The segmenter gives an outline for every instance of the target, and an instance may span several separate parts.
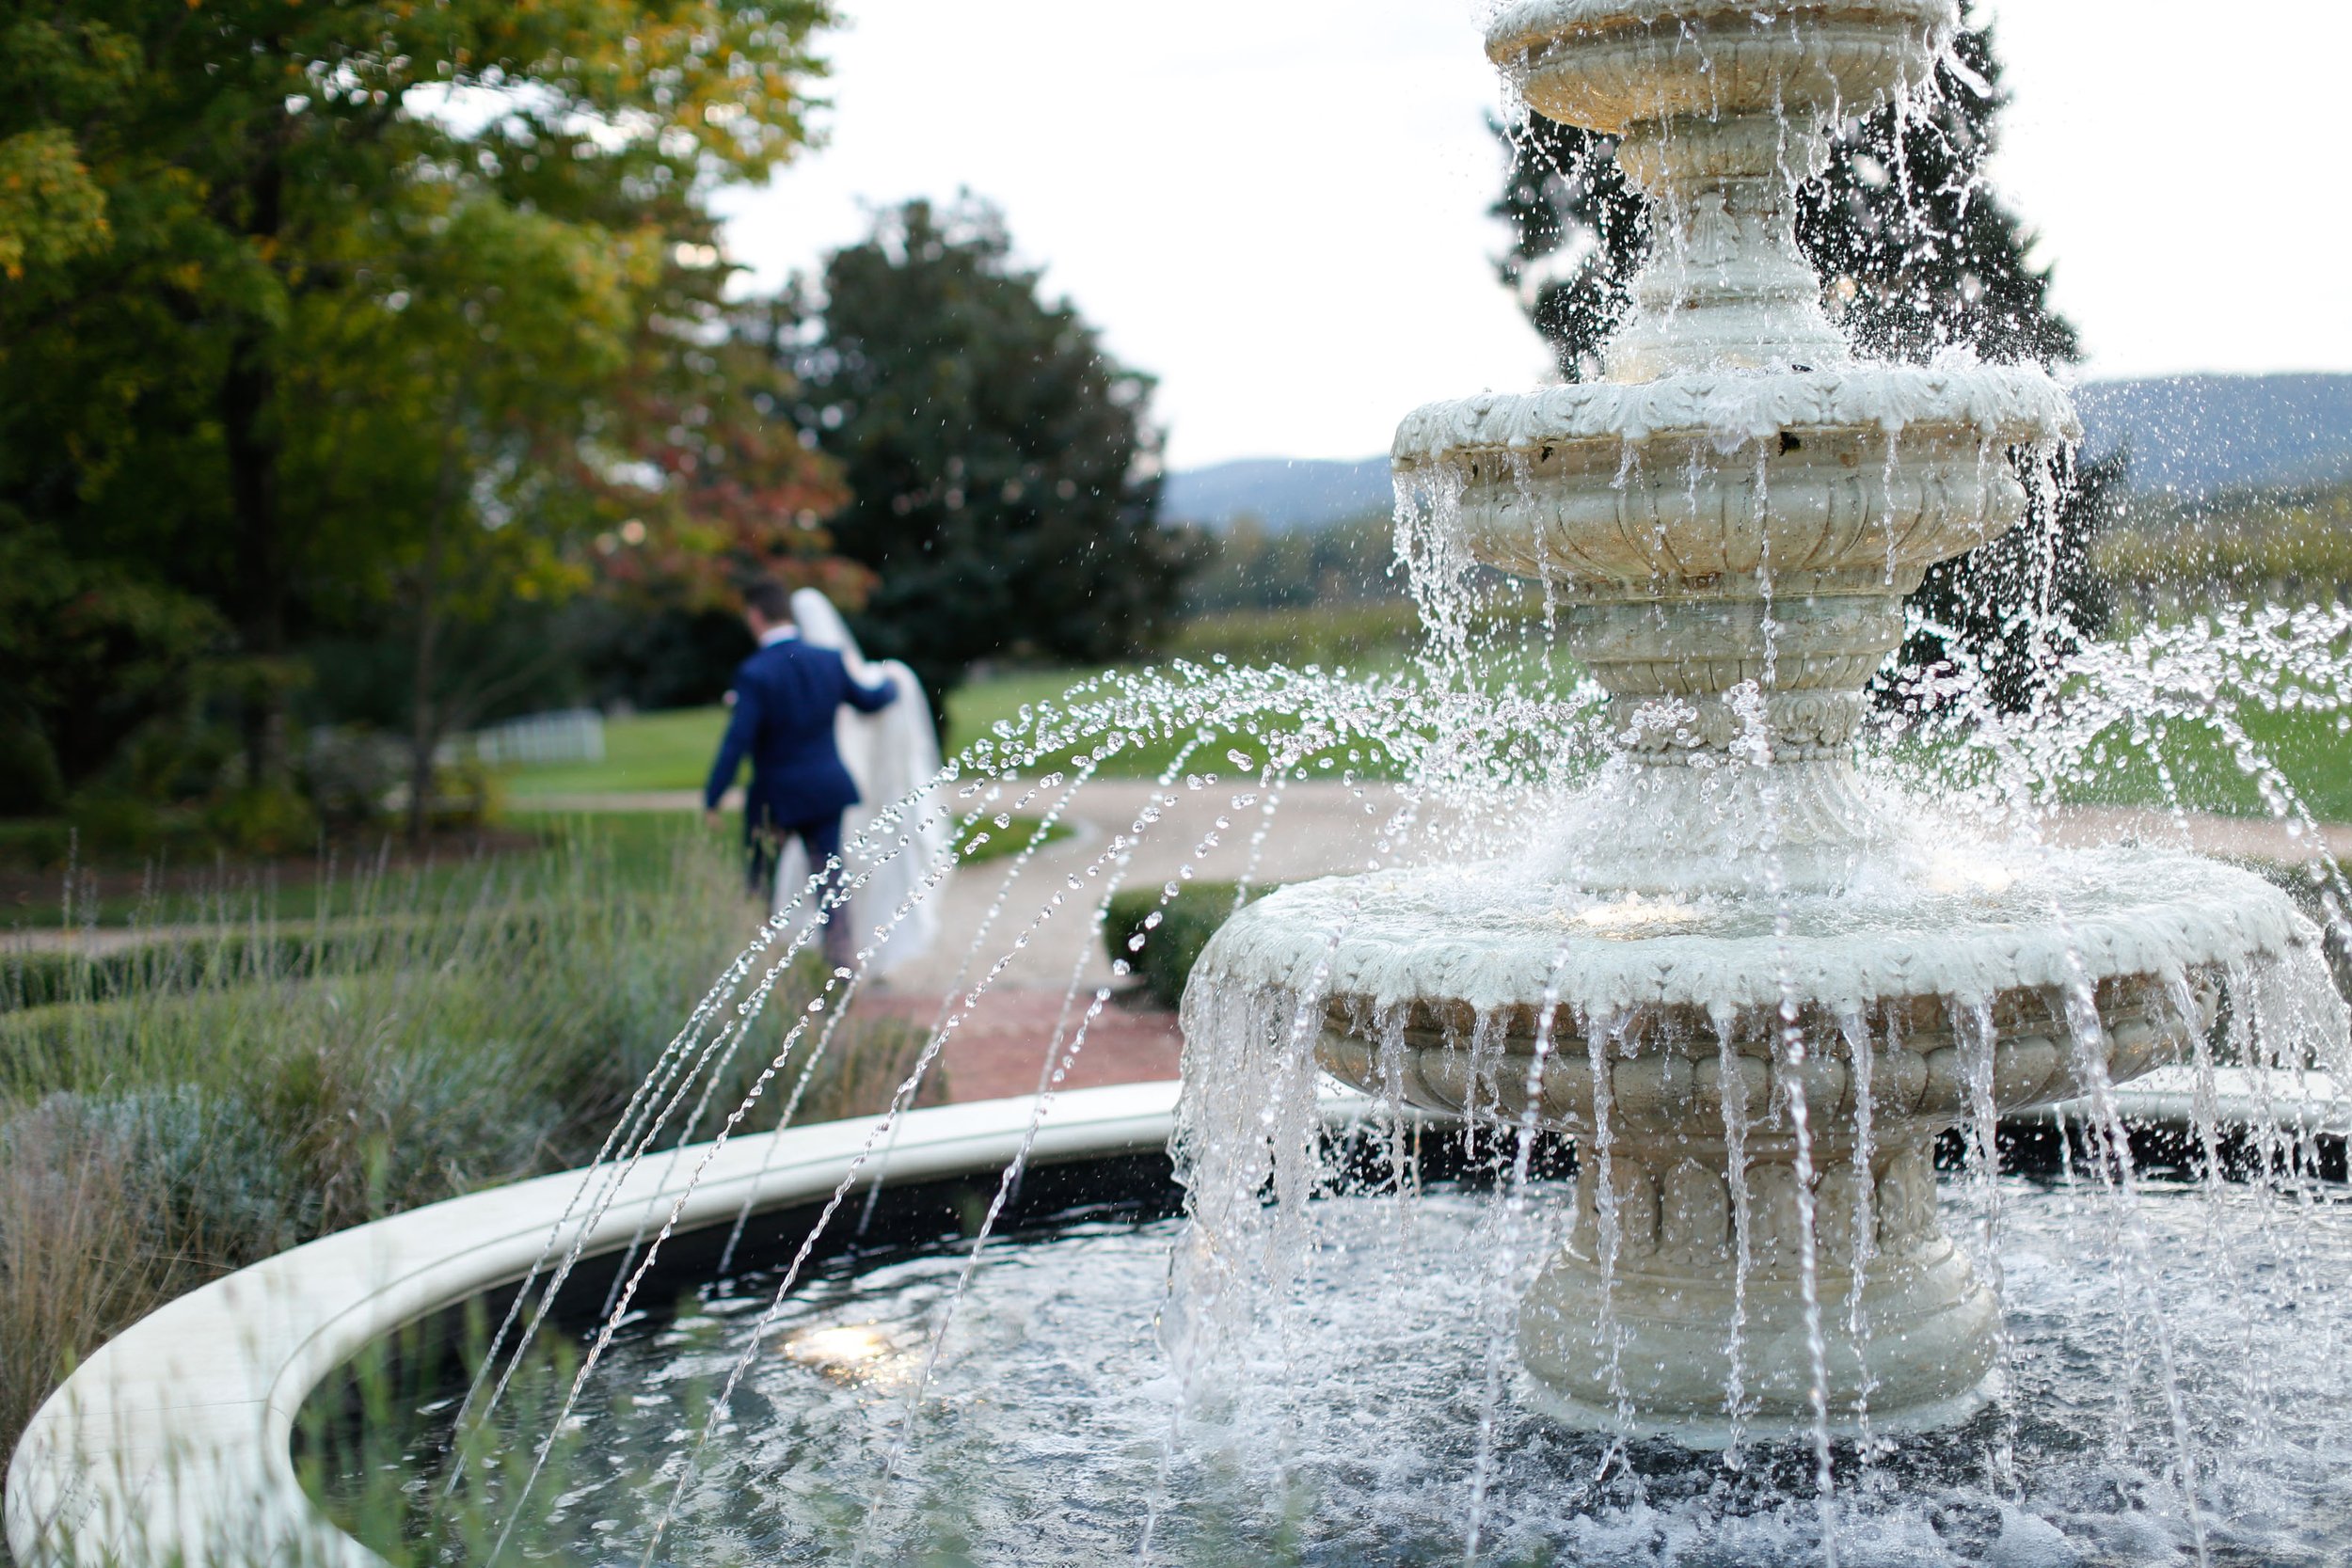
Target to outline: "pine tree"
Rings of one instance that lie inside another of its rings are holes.
[[[851,499],[830,525],[840,552],[873,571],[878,581],[852,624],[870,654],[905,659],[936,696],[959,684],[975,660],[1009,655],[1095,663],[1148,652],[1171,619],[1185,558],[1177,536],[1158,526],[1160,433],[1148,417],[1152,378],[1115,361],[1073,306],[1042,297],[1039,272],[1018,264],[1001,213],[969,198],[943,210],[918,199],[879,214],[872,236],[831,254],[823,273],[823,303],[796,365],[801,397],[793,414],[809,440],[837,464]]]
[[[1923,102],[1889,106],[1835,128],[1826,169],[1799,192],[1797,240],[1824,280],[1824,305],[1866,356],[1919,364],[1958,350],[1990,362],[2070,364],[2081,356],[2076,330],[2049,303],[2050,268],[2028,258],[2035,236],[1983,180],[1998,114],[2007,103],[1989,26],[1963,24]],[[1533,117],[1522,127],[1496,127],[1510,158],[1504,191],[1491,211],[1511,225],[1513,239],[1497,270],[1552,348],[1564,379],[1587,381],[1600,374],[1602,348],[1629,308],[1630,285],[1652,245],[1647,204],[1614,163],[1615,138]],[[2110,601],[2088,557],[2091,535],[2119,511],[2125,488],[2120,453],[2096,464],[2059,463],[2047,532],[2026,527],[1931,569],[1908,603],[1927,620],[1949,628],[1985,675],[1995,704],[2010,712],[2028,706],[2078,640],[2104,627]],[[1904,645],[1899,663],[1921,672],[1948,668],[1955,652],[1943,637],[1924,631]]]

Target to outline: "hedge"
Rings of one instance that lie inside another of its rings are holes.
[[[1211,938],[1236,909],[1240,885],[1231,881],[1182,882],[1173,898],[1165,898],[1162,890],[1140,890],[1120,893],[1109,902],[1104,938],[1113,961],[1126,960],[1157,1002],[1171,1008],[1178,1005],[1190,972]],[[1238,901],[1247,903],[1276,890],[1272,885],[1252,886]]]

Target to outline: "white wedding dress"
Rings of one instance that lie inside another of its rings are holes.
[[[870,715],[844,705],[836,719],[836,745],[863,800],[844,815],[843,853],[849,876],[867,879],[854,890],[850,911],[861,948],[872,942],[871,932],[919,890],[950,847],[950,826],[929,797],[942,765],[931,712],[920,683],[908,666],[898,660],[868,662],[835,608],[816,589],[801,589],[792,595],[793,612],[803,641],[840,651],[852,679],[866,687],[886,679],[898,690],[896,702]],[[927,953],[939,936],[937,890],[916,901],[877,949],[866,973],[881,977]],[[803,894],[811,869],[798,838],[787,840],[779,863],[774,904],[779,911]],[[875,818],[893,811],[898,819],[877,828]]]

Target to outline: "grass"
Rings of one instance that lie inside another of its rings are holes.
[[[685,787],[696,783],[723,720],[723,709],[713,708],[680,714],[649,715],[613,721],[607,729],[612,758],[602,772],[579,766],[516,772],[511,784],[518,823],[548,777],[561,777],[566,790],[594,791],[634,786],[623,780],[654,779],[649,787]],[[2352,820],[2352,738],[2337,731],[2334,715],[2272,712],[2249,705],[2238,717],[2260,750],[2282,769],[2323,820]],[[963,686],[949,698],[951,753],[988,736],[999,722],[1024,729],[1023,709],[1061,704],[1069,689],[1104,671],[1035,670],[1003,673]],[[2237,766],[2232,752],[2210,729],[2177,724],[2167,733],[2159,748],[2187,807],[2234,816],[2266,812],[2257,785]],[[1190,745],[1195,768],[1221,766],[1230,748],[1259,755],[1258,739],[1237,730],[1216,730],[1197,745],[1191,733],[1156,735],[1101,761],[1097,772],[1105,777],[1154,777]],[[2111,744],[2108,761],[2060,792],[2086,804],[2152,804],[2166,800],[2153,755]],[[1361,776],[1396,777],[1398,765],[1376,746],[1360,740],[1318,750],[1306,760],[1311,775],[1352,768]],[[1028,772],[1072,768],[1086,748],[1071,744],[1038,759]],[[663,747],[671,750],[670,774],[653,770]],[[1263,728],[1276,733],[1291,727],[1279,719]]]
[[[585,793],[698,790],[706,780],[726,722],[726,708],[714,705],[706,707],[637,714],[606,721],[604,758],[599,762],[553,764],[514,769],[505,776],[510,801],[526,806],[533,797]]]
[[[1170,656],[1205,663],[1219,653],[1238,663],[1303,665],[1312,663],[1367,669],[1405,665],[1421,640],[1417,608],[1409,601],[1399,598],[1281,610],[1230,610],[1198,617],[1177,628],[1168,647]]]
[[[546,852],[486,862],[457,876],[366,875],[325,886],[305,921],[259,900],[124,964],[46,958],[40,987],[26,984],[33,958],[0,955],[0,1450],[74,1361],[125,1323],[207,1279],[315,1235],[450,1195],[584,1163],[753,925],[733,856],[691,820],[653,818],[612,832],[575,824]],[[850,1019],[813,1075],[803,1120],[872,1111],[909,1064],[921,1037],[897,1021]],[[713,1106],[731,1106],[819,983],[813,960],[787,978],[743,1050],[709,1082]],[[683,1109],[665,1127],[670,1138],[689,1131]]]
[[[531,810],[535,800],[555,797],[610,793],[697,790],[703,786],[726,723],[727,710],[720,705],[641,714],[609,720],[605,724],[606,754],[601,762],[555,764],[513,768],[503,777],[509,800],[516,810]],[[1061,670],[1015,671],[967,684],[949,695],[946,753],[951,756],[988,733],[997,721],[1013,720],[1023,705],[1054,701],[1087,672]]]
[[[531,864],[594,840],[615,893],[653,891],[670,875],[681,840],[703,844],[713,852],[731,856],[739,829],[732,823],[707,830],[698,815],[636,812],[557,813],[517,809],[498,832],[468,842],[441,843],[421,859],[395,858],[396,835],[389,832],[373,843],[334,845],[314,855],[266,863],[219,863],[192,871],[159,863],[126,873],[120,868],[46,879],[37,895],[27,893],[2,922],[31,929],[51,928],[245,925],[259,917],[274,922],[343,921],[368,915],[387,882],[396,882],[421,899],[461,900]]]
[[[2226,816],[2264,816],[2270,814],[2255,777],[2239,766],[2236,752],[2209,725],[2175,724],[2153,747],[2133,746],[2122,725],[2108,732],[2104,760],[2094,751],[2092,763],[2080,779],[2067,781],[2060,793],[2077,803],[2131,806],[2167,803],[2168,794],[2156,762],[2162,758],[2183,808]],[[2282,773],[2312,815],[2323,822],[2352,822],[2352,740],[2333,715],[2275,712],[2249,705],[2236,716],[2257,753]]]

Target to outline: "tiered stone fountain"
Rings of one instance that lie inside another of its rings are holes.
[[[1403,422],[1394,467],[1479,562],[1546,581],[1578,659],[1611,693],[1624,752],[1545,831],[1504,863],[1370,874],[1291,887],[1235,916],[1197,969],[1186,1012],[1200,1068],[1217,1001],[1253,994],[1341,1080],[1427,1109],[1534,1120],[1575,1135],[1581,1162],[1570,1237],[1523,1299],[1518,1343],[1535,1397],[1574,1419],[1704,1435],[1714,1426],[1932,1422],[1973,1405],[1995,1369],[2001,1320],[1994,1291],[1941,1227],[1931,1146],[1946,1127],[2107,1089],[2182,1052],[2210,1024],[2224,976],[2316,939],[2281,895],[2255,877],[2182,854],[2120,850],[2090,856],[1961,843],[1929,808],[1872,786],[1852,766],[1865,683],[1902,637],[1902,598],[1929,565],[2016,525],[2026,508],[2015,460],[2078,434],[2066,394],[2034,367],[1859,364],[1821,309],[1820,281],[1792,238],[1795,187],[1823,164],[1825,123],[1919,90],[1959,23],[1954,0],[1520,0],[1492,21],[1486,49],[1534,112],[1620,137],[1616,158],[1656,202],[1658,243],[1599,383],[1428,405]]]

